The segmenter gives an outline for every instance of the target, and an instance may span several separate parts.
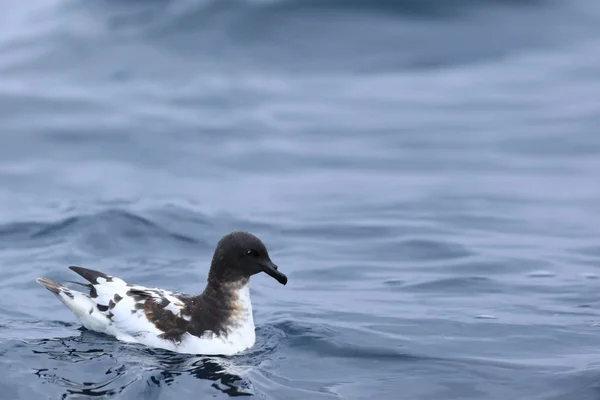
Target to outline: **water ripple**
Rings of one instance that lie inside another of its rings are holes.
[[[14,222],[0,226],[0,233],[3,241],[16,245],[20,243],[25,243],[30,247],[37,242],[41,246],[46,246],[51,243],[67,239],[74,236],[81,237],[82,241],[93,240],[99,235],[114,241],[122,241],[127,244],[142,243],[151,240],[159,241],[164,247],[168,243],[177,246],[195,246],[201,242],[196,238],[168,230],[155,222],[139,215],[121,210],[106,210],[94,214],[73,216],[54,222],[47,223],[31,222]]]

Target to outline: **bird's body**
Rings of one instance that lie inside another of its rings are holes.
[[[45,278],[38,278],[37,282],[53,293],[70,309],[85,328],[112,336],[119,340],[182,353],[212,355],[231,355],[244,351],[255,344],[255,329],[250,295],[249,280],[251,275],[262,271],[266,272],[283,284],[287,283],[287,279],[270,260],[262,243],[253,236],[238,236],[234,233],[224,237],[215,251],[207,285],[200,295],[195,296],[127,283],[119,278],[96,271],[79,267],[69,267],[89,283],[72,282],[86,288],[85,292],[77,291]],[[248,259],[238,256],[240,251],[247,255]]]

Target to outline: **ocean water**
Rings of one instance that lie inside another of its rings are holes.
[[[6,0],[0,19],[0,399],[199,399],[245,395],[265,399],[498,399],[590,400],[600,398],[600,4],[595,0],[546,1],[486,0],[238,0]],[[134,283],[196,293],[203,289],[213,248],[223,233],[246,229],[260,236],[289,281],[286,287],[263,275],[251,281],[258,343],[251,351],[232,357],[185,356],[130,345],[81,329],[71,312],[34,281],[38,275],[64,281],[75,277],[66,266],[80,265],[113,274]]]

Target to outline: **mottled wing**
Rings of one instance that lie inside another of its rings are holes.
[[[177,343],[181,341],[181,336],[187,331],[191,318],[191,298],[183,294],[154,288],[148,288],[140,286],[132,286],[127,293],[135,302],[135,310],[134,314],[138,314],[152,323],[158,329],[162,332],[159,336],[164,339],[172,340]]]
[[[136,285],[130,285],[117,277],[109,276],[103,273],[79,267],[69,267],[87,280],[90,284],[78,284],[88,287],[90,291],[89,296],[96,305],[97,311],[106,316],[110,321],[113,330],[122,335],[129,335],[133,337],[150,334],[176,342],[181,341],[181,336],[186,330],[191,318],[190,309],[191,297],[179,293]]]

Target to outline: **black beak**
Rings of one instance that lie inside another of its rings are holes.
[[[272,277],[280,283],[284,285],[286,285],[288,279],[287,279],[286,275],[278,271],[278,266],[269,260],[266,263],[262,264],[263,271],[267,274]]]

